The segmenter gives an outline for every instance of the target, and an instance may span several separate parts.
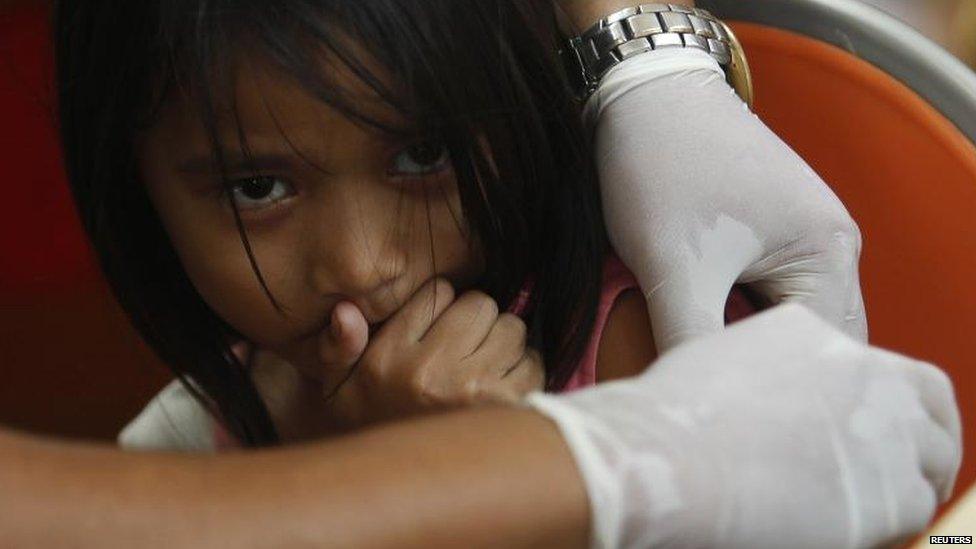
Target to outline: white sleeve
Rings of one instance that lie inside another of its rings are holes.
[[[207,410],[201,405],[179,381],[175,380],[168,385],[153,398],[138,416],[122,429],[118,436],[117,441],[122,448],[129,450],[148,450],[211,453],[215,451],[214,436],[214,420]]]

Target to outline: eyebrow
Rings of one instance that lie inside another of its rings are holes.
[[[296,159],[290,154],[258,154],[247,156],[236,154],[224,154],[224,165],[228,172],[271,171],[294,168]],[[192,174],[211,174],[215,172],[217,167],[213,155],[209,154],[193,156],[181,162],[177,168],[181,173]]]
[[[243,151],[231,150],[224,152],[223,157],[225,168],[228,173],[246,173],[296,170],[300,166],[312,166],[317,170],[326,174],[331,173],[322,167],[320,162],[315,161],[299,152],[274,152],[253,153],[246,156]],[[178,172],[187,175],[213,175],[217,172],[216,159],[211,151],[204,153],[196,152],[176,166]],[[378,137],[386,142],[398,142],[415,133],[412,125],[405,124],[395,127],[394,132],[379,132]]]
[[[224,163],[228,172],[246,172],[277,171],[293,169],[297,160],[294,155],[284,154],[255,154],[246,157],[239,153],[224,154]],[[176,169],[181,173],[188,174],[212,174],[216,172],[215,158],[209,154],[195,155],[181,162]]]

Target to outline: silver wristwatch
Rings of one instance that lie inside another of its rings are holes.
[[[680,47],[700,49],[710,54],[724,70],[729,82],[743,100],[751,106],[752,100],[752,88],[748,65],[741,47],[733,32],[720,20],[704,9],[664,3],[650,3],[620,10],[599,21],[581,35],[570,40],[568,48],[562,52],[570,74],[570,78],[579,99],[585,101],[596,89],[603,76],[612,68],[624,60],[636,55],[657,49]]]

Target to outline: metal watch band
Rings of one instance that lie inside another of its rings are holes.
[[[733,40],[724,24],[705,9],[663,3],[650,3],[620,10],[599,21],[581,35],[570,40],[570,49],[576,62],[570,62],[570,68],[575,69],[577,95],[584,100],[594,92],[602,77],[612,68],[624,60],[638,54],[663,48],[678,47],[696,48],[709,53],[728,74],[733,60]]]

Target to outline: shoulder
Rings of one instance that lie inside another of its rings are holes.
[[[177,379],[168,385],[148,403],[141,413],[126,426],[119,434],[117,440],[121,447],[132,450],[151,450],[197,452],[213,452],[215,448],[214,439],[214,421],[208,412]]]
[[[657,356],[645,299],[639,288],[630,288],[618,293],[610,309],[600,339],[596,362],[597,383],[606,381],[634,376],[644,371]]]

